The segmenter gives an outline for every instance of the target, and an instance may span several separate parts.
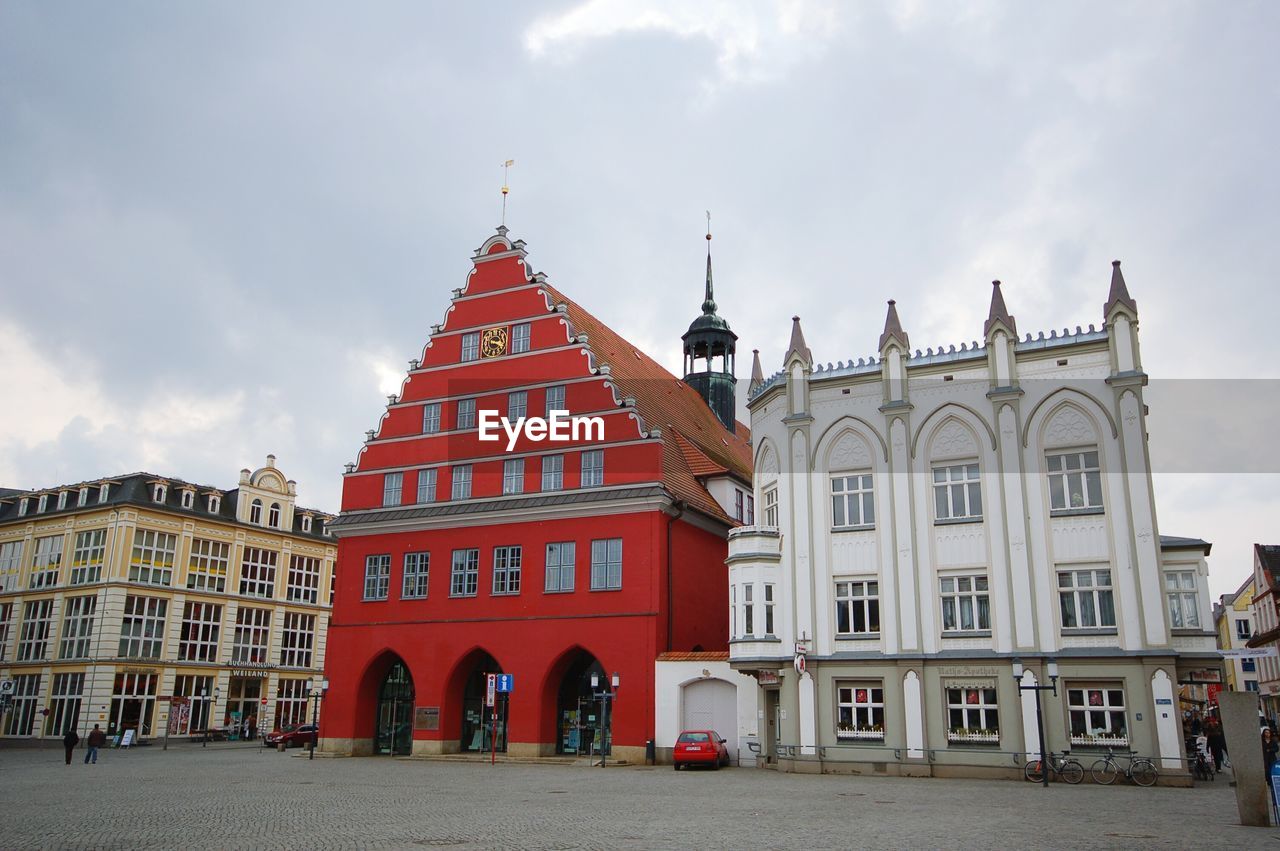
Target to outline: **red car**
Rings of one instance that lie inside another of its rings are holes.
[[[263,740],[264,747],[274,747],[282,743],[287,747],[304,746],[312,742],[317,730],[316,725],[308,724],[288,727],[281,730],[276,730],[266,735]]]
[[[698,764],[709,765],[714,769],[731,764],[725,741],[717,732],[710,730],[691,730],[681,732],[677,739],[673,753],[674,769],[678,770],[685,766]]]

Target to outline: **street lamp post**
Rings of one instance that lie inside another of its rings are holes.
[[[306,687],[310,697],[314,693],[315,699],[313,704],[312,733],[312,742],[308,759],[313,760],[316,749],[318,745],[318,712],[320,704],[329,685],[328,679],[323,679],[316,688],[313,689],[310,681],[306,681]]]
[[[1035,697],[1037,725],[1041,761],[1042,785],[1047,788],[1049,781],[1049,774],[1050,768],[1048,763],[1040,692],[1045,691],[1052,691],[1053,695],[1057,697],[1056,684],[1059,674],[1057,662],[1052,658],[1047,660],[1046,669],[1050,681],[1049,685],[1038,684],[1030,685],[1023,685],[1023,679],[1026,672],[1020,659],[1013,659],[1013,675],[1017,683],[1020,694],[1024,691],[1035,691]]]
[[[611,705],[616,696],[616,692],[620,685],[620,677],[617,672],[613,673],[610,682],[606,683],[601,688],[600,675],[594,671],[591,676],[591,684],[595,698],[600,702],[601,710],[601,767],[605,767],[607,763],[607,756],[611,742],[611,732],[612,720]]]

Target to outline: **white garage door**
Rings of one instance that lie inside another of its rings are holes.
[[[690,683],[683,688],[683,706],[682,729],[709,729],[717,731],[724,740],[733,764],[738,764],[738,741],[736,695],[735,687],[724,680],[708,679]]]

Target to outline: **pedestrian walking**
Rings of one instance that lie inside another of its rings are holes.
[[[73,728],[69,727],[66,732],[63,741],[65,752],[65,761],[67,765],[71,764],[74,747],[79,743],[80,738]]]
[[[1280,750],[1280,744],[1278,744],[1272,731],[1269,727],[1263,729],[1261,736],[1264,760],[1264,771],[1269,790],[1270,789],[1272,770],[1277,760],[1277,755]]]
[[[89,733],[87,739],[87,748],[84,762],[96,764],[99,748],[106,744],[106,736],[97,723],[93,728]]]
[[[1215,764],[1215,771],[1221,772],[1223,765],[1226,748],[1225,737],[1221,723],[1218,719],[1212,718],[1206,726],[1206,732],[1209,748]]]

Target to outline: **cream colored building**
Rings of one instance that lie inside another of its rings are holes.
[[[1214,608],[1215,625],[1219,650],[1237,650],[1245,648],[1254,633],[1253,605],[1255,577],[1251,574],[1234,593],[1221,596]],[[1259,691],[1257,659],[1227,659],[1225,665],[1225,690],[1238,691]]]
[[[221,490],[144,472],[35,491],[5,491],[0,497],[0,686],[8,693],[7,710],[0,718],[0,739],[59,738],[72,726],[83,736],[96,722],[114,736],[132,728],[136,739],[194,735],[201,730],[233,726],[242,734],[248,720],[259,730],[310,719],[309,691],[322,675],[336,547],[326,528],[331,515],[296,506],[296,486],[268,458],[262,469],[241,471],[237,489]],[[188,699],[169,703],[170,695]]]

